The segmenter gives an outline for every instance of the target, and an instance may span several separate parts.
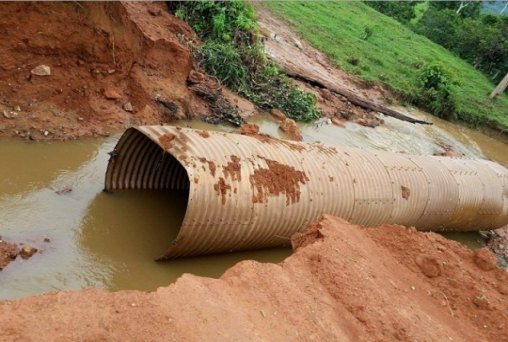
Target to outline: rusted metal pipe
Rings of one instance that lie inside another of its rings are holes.
[[[378,151],[368,151],[352,148],[339,148],[316,144],[299,143],[273,139],[265,136],[251,136],[203,131],[169,126],[143,126],[127,130],[118,142],[107,169],[105,187],[109,191],[128,189],[177,190],[189,190],[186,214],[177,237],[163,258],[272,247],[288,244],[290,236],[326,213],[342,217],[353,223],[369,226],[390,223],[413,226],[421,230],[475,230],[496,228],[508,223],[508,169],[491,161],[429,156],[416,156]]]

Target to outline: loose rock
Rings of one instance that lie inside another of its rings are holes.
[[[23,247],[20,249],[19,254],[23,259],[28,259],[34,255],[38,250],[34,247],[27,245]]]
[[[285,114],[281,111],[277,109],[272,109],[269,113],[277,119],[280,120],[285,120],[286,118]]]
[[[481,269],[485,271],[489,271],[495,268],[496,266],[496,261],[495,257],[489,250],[485,248],[477,249],[474,253],[473,259],[476,265]]]
[[[128,112],[132,112],[133,111],[133,107],[131,103],[132,102],[128,102],[123,105],[123,109]]]
[[[16,258],[19,252],[19,248],[16,245],[8,243],[9,242],[3,241],[0,237],[0,270],[1,270],[7,266],[10,262]]]
[[[116,100],[121,98],[122,96],[116,91],[112,89],[106,89],[104,93],[105,98],[111,100]]]
[[[294,120],[286,118],[285,120],[281,122],[279,128],[286,133],[291,137],[291,139],[298,141],[302,141],[304,139],[303,138],[299,129]]]
[[[430,278],[434,278],[440,276],[442,272],[442,265],[436,258],[428,256],[422,255],[420,255],[416,257],[416,264],[425,275]]]
[[[3,112],[3,116],[8,119],[13,119],[17,117],[18,117],[18,113],[11,111],[9,112],[4,110]]]
[[[43,76],[50,76],[51,74],[51,69],[49,66],[41,64],[32,69],[31,72],[32,75]]]
[[[249,123],[242,125],[240,132],[244,135],[249,135],[258,134],[259,132],[259,126],[255,124]]]
[[[345,128],[345,124],[339,119],[335,117],[331,119],[331,122],[335,125],[340,127]]]

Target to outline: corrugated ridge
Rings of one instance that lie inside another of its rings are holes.
[[[415,156],[367,151],[351,148],[336,148],[323,145],[288,142],[224,133],[207,132],[168,126],[144,126],[127,130],[119,141],[106,174],[106,189],[189,189],[187,210],[178,235],[166,254],[167,258],[227,251],[271,247],[289,243],[289,237],[326,213],[343,217],[356,224],[373,225],[388,223],[414,225],[420,229],[479,229],[508,223],[508,171],[503,167],[490,162],[426,156]],[[171,138],[169,144],[161,143],[161,138],[166,135]],[[263,191],[264,196],[259,196],[257,186]],[[269,178],[260,183],[260,175]],[[210,168],[211,164],[215,165],[215,175]],[[239,165],[233,161],[239,157]],[[405,195],[402,187],[408,188]]]

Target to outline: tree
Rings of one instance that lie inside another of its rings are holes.
[[[365,1],[365,4],[388,16],[392,17],[397,20],[401,22],[408,22],[415,16],[414,7],[419,2],[415,1],[398,1],[390,0],[388,1]]]
[[[464,1],[459,1],[461,2],[453,1],[430,1],[428,6],[441,10],[445,9],[454,10],[456,14],[464,18],[478,18],[480,15],[482,7],[482,2],[478,0],[468,0]]]
[[[455,12],[455,10],[449,9],[439,9],[435,6],[431,6],[423,15],[416,25],[415,30],[416,32],[425,36],[436,43],[441,45],[449,49],[453,49],[455,46],[455,35],[460,22],[460,19]]]
[[[501,14],[501,15],[505,12],[508,7],[508,2],[507,0],[504,6],[500,11],[499,14]]]

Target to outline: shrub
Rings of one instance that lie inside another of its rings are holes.
[[[215,76],[226,86],[244,96],[262,109],[267,110],[274,108],[281,110],[290,118],[301,121],[310,121],[319,118],[320,112],[315,108],[316,100],[314,95],[303,91],[294,86],[288,78],[280,73],[277,67],[268,61],[259,38],[258,30],[253,8],[244,1],[235,0],[231,1],[183,1],[176,3],[170,3],[170,7],[180,19],[187,21],[204,41],[203,45],[197,49],[195,55],[200,65],[211,75]]]
[[[438,64],[430,64],[422,69],[418,77],[418,81],[417,94],[415,99],[417,103],[439,117],[450,118],[457,119],[457,111],[456,98],[453,87],[456,83],[448,71]]]

